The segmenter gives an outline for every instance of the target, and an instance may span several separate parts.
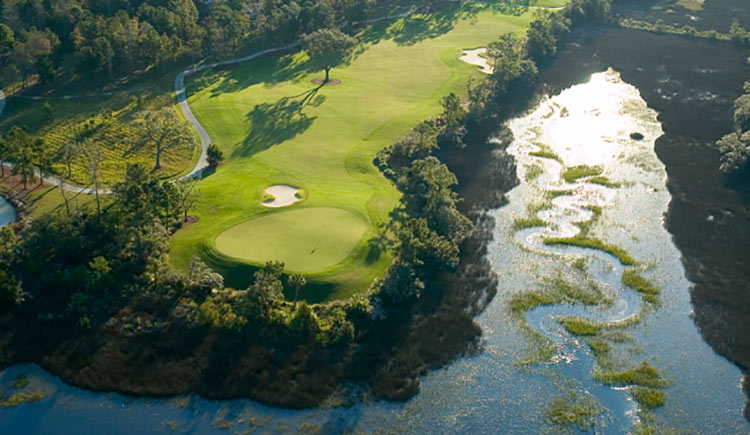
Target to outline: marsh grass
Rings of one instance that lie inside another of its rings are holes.
[[[10,396],[7,400],[0,402],[0,407],[4,408],[8,408],[18,406],[25,403],[34,402],[38,402],[44,399],[44,394],[39,391],[34,392],[22,392],[16,393]]]
[[[526,166],[526,169],[525,176],[528,181],[532,181],[540,176],[544,173],[544,169],[539,165],[535,164],[531,165]]]
[[[590,178],[588,181],[592,183],[601,185],[606,187],[613,188],[617,188],[621,187],[621,184],[610,180],[607,177],[603,176],[597,176]]]
[[[661,291],[648,280],[633,269],[629,268],[629,269],[624,270],[620,281],[625,285],[640,293],[643,300],[653,305],[659,305],[659,295]]]
[[[563,163],[561,158],[555,153],[552,150],[549,146],[538,143],[534,144],[539,147],[539,151],[530,152],[529,155],[531,156],[548,159],[556,161],[561,164]]]
[[[567,316],[557,319],[564,326],[567,331],[573,335],[580,336],[593,336],[600,332],[602,328],[602,324],[584,318],[579,316]]]
[[[513,229],[517,231],[524,229],[538,227],[543,227],[549,224],[538,216],[531,216],[529,217],[516,219],[513,223]]]
[[[584,431],[590,429],[596,422],[596,416],[600,414],[605,410],[602,407],[590,393],[586,392],[580,392],[572,391],[554,396],[551,400],[545,412],[546,419],[554,424],[563,425],[573,425]]]
[[[621,371],[605,370],[599,370],[595,372],[594,379],[608,385],[635,385],[654,388],[662,388],[668,386],[670,383],[662,377],[658,370],[647,361],[643,360],[640,365],[634,368]]]
[[[603,168],[599,166],[577,165],[579,166],[570,167],[565,169],[562,174],[562,178],[569,183],[573,183],[580,179],[588,177],[597,176],[601,175],[603,172]]]
[[[645,408],[650,409],[656,408],[662,406],[666,400],[666,395],[663,391],[652,388],[644,387],[633,387],[628,390],[638,403]]]
[[[553,305],[561,303],[567,303],[571,304],[580,303],[584,305],[605,305],[613,303],[611,298],[607,297],[595,283],[589,282],[585,285],[569,282],[559,277],[555,278],[547,278],[542,289],[523,291],[511,297],[510,306],[512,312],[519,314],[539,306],[544,306]]]
[[[598,239],[582,236],[580,233],[574,237],[562,238],[552,237],[544,239],[544,245],[560,245],[575,246],[594,249],[608,253],[616,258],[624,265],[628,266],[637,264],[636,260],[623,249],[614,245],[608,244]]]

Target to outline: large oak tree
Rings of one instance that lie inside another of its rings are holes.
[[[325,78],[323,84],[328,83],[329,79],[329,73],[332,67],[340,63],[350,54],[352,49],[356,43],[356,39],[346,34],[335,28],[328,28],[314,31],[308,34],[303,35],[301,39],[303,47],[314,64],[325,70]]]

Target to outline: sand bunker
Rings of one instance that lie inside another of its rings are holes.
[[[462,61],[472,65],[478,66],[481,72],[488,74],[493,74],[494,68],[490,66],[486,58],[479,55],[486,53],[487,49],[485,48],[476,48],[478,49],[467,50],[463,50],[463,54],[458,58]]]
[[[299,190],[297,187],[286,185],[275,185],[267,188],[265,192],[275,198],[263,202],[263,206],[274,208],[288,206],[301,200],[298,194]]]

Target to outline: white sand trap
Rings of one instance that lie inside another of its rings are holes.
[[[267,188],[265,192],[274,197],[273,199],[262,202],[264,206],[274,208],[288,206],[301,200],[298,194],[299,190],[297,187],[286,185],[275,185]]]
[[[493,74],[494,68],[488,64],[487,59],[479,55],[486,53],[487,49],[485,48],[476,48],[478,49],[467,50],[463,50],[463,54],[458,58],[462,61],[471,65],[478,66],[481,72],[488,74]]]

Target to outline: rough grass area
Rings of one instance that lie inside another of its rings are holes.
[[[54,162],[54,172],[67,176],[67,166],[60,152],[62,146],[74,142],[81,148],[90,146],[100,150],[103,159],[100,165],[100,181],[102,185],[110,185],[123,179],[125,168],[130,164],[139,163],[151,168],[155,162],[155,153],[153,149],[131,145],[136,132],[132,124],[138,112],[170,106],[174,103],[173,77],[176,73],[165,76],[147,75],[125,84],[119,84],[106,91],[87,88],[88,83],[80,83],[74,87],[62,85],[40,100],[16,97],[9,98],[0,122],[0,134],[4,134],[13,126],[22,126],[32,135],[43,139]],[[162,155],[162,168],[155,174],[162,178],[171,178],[191,170],[200,153],[198,148],[177,147],[164,151]],[[72,182],[84,185],[90,184],[86,158],[80,150],[72,163],[70,177]],[[81,96],[69,99],[69,94]],[[186,122],[185,129],[191,128]]]
[[[562,160],[557,154],[553,152],[551,148],[543,144],[537,143],[535,144],[540,148],[539,151],[530,152],[529,155],[536,157],[548,159],[556,161],[562,164]]]
[[[668,386],[669,382],[663,379],[658,370],[644,359],[640,365],[634,368],[621,371],[614,371],[608,370],[596,371],[594,375],[595,379],[609,385],[635,385],[656,388],[662,388]]]
[[[601,175],[603,172],[603,168],[598,166],[579,165],[572,167],[566,168],[562,173],[562,178],[568,183],[573,183],[580,179],[588,177],[597,176]]]
[[[573,335],[580,336],[592,336],[597,334],[602,329],[602,325],[596,322],[577,316],[566,316],[557,320],[564,326],[567,331]]]
[[[650,409],[656,408],[662,406],[666,400],[666,395],[663,391],[646,387],[632,387],[629,391],[639,404],[645,408]]]
[[[624,270],[621,279],[622,283],[627,286],[640,293],[643,300],[654,305],[659,304],[659,289],[655,286],[647,279],[634,270],[629,268]]]
[[[390,254],[382,247],[366,242],[378,239],[379,229],[390,221],[390,212],[398,202],[399,193],[374,165],[373,160],[378,151],[402,138],[417,122],[441,113],[440,99],[451,92],[464,96],[467,78],[484,76],[475,67],[458,60],[463,48],[485,46],[503,33],[524,34],[534,10],[523,11],[517,15],[503,15],[492,5],[466,3],[448,7],[429,15],[416,14],[406,18],[373,24],[358,35],[360,42],[351,61],[332,69],[331,77],[342,81],[338,86],[319,88],[310,82],[324,73],[312,67],[304,52],[255,59],[228,69],[210,70],[187,80],[189,102],[194,113],[226,157],[224,164],[198,184],[203,196],[191,213],[199,218],[198,222],[179,231],[172,239],[170,257],[174,266],[187,267],[192,255],[199,254],[213,267],[226,275],[226,284],[240,288],[248,284],[253,263],[234,256],[218,255],[212,240],[236,224],[258,217],[268,211],[260,204],[264,186],[286,184],[304,187],[308,193],[304,207],[331,207],[350,211],[364,218],[366,229],[345,266],[317,274],[302,291],[301,296],[312,302],[344,298],[368,288],[376,277],[381,276],[391,262]],[[256,240],[248,238],[247,251],[263,250]]]
[[[597,415],[601,414],[604,410],[602,407],[590,393],[584,392],[571,391],[553,397],[550,402],[545,413],[547,420],[552,423],[560,425],[573,425],[584,431],[589,429],[595,424]]]

